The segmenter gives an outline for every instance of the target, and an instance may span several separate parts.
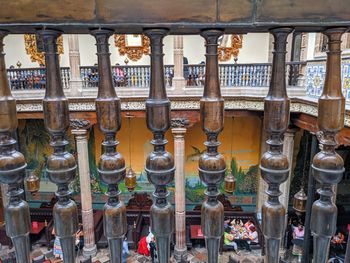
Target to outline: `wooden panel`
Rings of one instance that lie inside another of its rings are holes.
[[[218,0],[218,6],[219,22],[252,22],[253,20],[254,5],[251,0]]]
[[[119,0],[116,4],[116,0],[96,0],[97,6],[97,12],[100,22],[105,22],[112,23],[117,22],[142,23],[187,22],[194,22],[211,23],[216,21],[217,14],[216,13],[216,1],[210,0],[194,0],[190,1],[186,0],[161,0],[163,1],[156,0]]]
[[[95,19],[95,0],[55,0],[54,1],[48,0],[17,0],[15,1],[0,1],[1,6],[0,11],[0,22],[3,23],[28,22],[32,23],[37,22],[48,22],[52,21],[59,22],[65,22],[88,21]]]
[[[88,28],[100,26],[112,28],[121,33],[139,33],[145,27],[165,27],[170,29],[172,34],[198,34],[200,29],[220,27],[225,28],[227,32],[235,32],[239,29],[243,32],[257,32],[266,31],[271,27],[284,25],[297,26],[304,31],[319,31],[324,26],[350,25],[350,9],[349,0],[308,0],[228,0],[161,0],[117,0],[61,0],[57,1],[51,0],[22,0],[10,1],[0,0],[0,28],[10,30],[14,33],[24,33],[33,32],[40,25],[58,28],[68,33],[88,33]]]
[[[307,0],[309,1],[301,0],[265,0],[257,2],[256,22],[271,22],[273,21],[287,23],[298,21],[305,21],[317,23],[325,23],[335,21],[350,21],[350,6],[349,1],[345,0]]]

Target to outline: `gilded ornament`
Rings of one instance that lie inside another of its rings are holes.
[[[122,55],[126,55],[130,60],[134,61],[138,61],[144,55],[148,55],[150,52],[150,41],[148,37],[143,35],[132,35],[130,36],[135,37],[140,36],[141,40],[141,42],[139,45],[135,45],[131,43],[128,43],[128,35],[119,35],[115,34],[114,37],[115,42],[115,46],[118,47],[119,54]]]
[[[32,62],[38,62],[40,66],[45,66],[45,57],[44,52],[39,52],[38,49],[36,35],[34,34],[26,34],[24,35],[25,47],[26,53],[29,55]],[[62,35],[58,37],[57,42],[57,50],[58,54],[63,54],[64,52],[63,41],[63,37]]]
[[[238,56],[239,52],[242,47],[243,43],[243,35],[237,35],[233,34],[232,36],[231,34],[231,41],[230,46],[226,46],[221,44],[218,48],[218,57],[219,61],[223,62],[224,61],[229,61],[231,58],[232,57],[236,59]]]

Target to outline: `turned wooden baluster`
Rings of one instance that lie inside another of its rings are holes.
[[[91,30],[96,40],[98,63],[99,84],[98,93],[96,101],[96,111],[99,128],[105,136],[103,143],[104,151],[100,158],[98,166],[98,171],[102,181],[108,185],[107,195],[108,200],[104,207],[104,233],[108,241],[110,253],[110,258],[112,263],[122,263],[122,245],[127,229],[126,208],[123,202],[119,200],[120,191],[117,185],[125,178],[126,172],[125,161],[121,154],[115,149],[119,143],[116,139],[116,133],[121,129],[121,105],[120,100],[116,94],[113,83],[108,40],[114,31],[103,29]]]
[[[335,152],[335,148],[337,144],[335,137],[337,133],[341,130],[344,124],[345,99],[344,99],[341,88],[341,37],[347,28],[332,28],[323,32],[328,38],[327,62],[325,83],[322,95],[319,99],[318,112],[318,127],[320,131],[318,135],[320,142],[320,147],[321,151],[314,157],[312,166],[314,178],[321,184],[321,188],[317,190],[321,197],[313,203],[311,221],[311,228],[314,238],[314,254],[313,262],[322,263],[327,262],[330,242],[331,237],[335,234],[337,217],[337,208],[332,199],[334,193],[331,187],[341,181],[344,170],[344,163],[342,157]]]
[[[29,235],[31,228],[29,209],[28,205],[21,197],[24,191],[20,188],[20,184],[24,181],[26,164],[24,156],[20,152],[16,151],[16,141],[11,137],[11,133],[16,131],[18,125],[16,107],[16,101],[12,96],[9,85],[6,71],[5,60],[3,50],[3,39],[8,33],[4,31],[0,31],[0,183],[9,184],[9,190],[7,194],[9,197],[9,203],[5,208],[6,233],[11,239],[15,247],[17,262],[30,263],[30,246]]]
[[[282,153],[283,145],[283,135],[288,126],[289,120],[290,101],[287,95],[285,74],[286,70],[285,62],[286,52],[286,47],[288,34],[292,32],[292,28],[277,28],[270,31],[273,35],[274,39],[274,45],[272,71],[271,80],[268,94],[264,101],[264,128],[269,137],[266,142],[268,145],[268,151],[262,156],[260,166],[262,178],[268,183],[268,189],[266,192],[268,196],[268,200],[264,204],[262,208],[262,224],[263,232],[266,242],[265,248],[266,250],[266,262],[273,263],[279,262],[279,251],[281,239],[283,235],[285,227],[285,219],[286,209],[279,201],[279,197],[281,193],[279,189],[280,184],[286,181],[288,177],[290,168],[287,156]]]
[[[167,141],[164,137],[165,133],[170,127],[170,102],[166,94],[164,78],[163,53],[163,37],[167,34],[167,30],[163,29],[150,29],[143,32],[150,38],[151,48],[151,65],[150,88],[149,97],[146,101],[146,120],[148,129],[153,133],[154,138],[151,142],[154,147],[154,151],[150,153],[146,161],[146,165],[145,169],[147,174],[148,179],[155,187],[154,197],[156,199],[151,208],[151,228],[152,232],[155,236],[157,247],[158,258],[160,263],[168,263],[170,255],[170,240],[174,226],[174,211],[171,205],[167,200],[168,193],[166,185],[173,181],[175,169],[172,155],[164,149]]]
[[[203,97],[200,102],[200,108],[202,124],[202,129],[207,136],[207,140],[204,144],[207,148],[206,152],[202,154],[199,160],[199,175],[201,179],[207,186],[207,190],[205,191],[206,199],[202,204],[201,215],[201,220],[202,230],[205,237],[208,256],[208,263],[214,263],[218,262],[218,257],[220,241],[223,235],[224,227],[224,209],[222,203],[216,199],[219,194],[218,186],[224,179],[226,168],[225,158],[218,152],[218,147],[220,143],[217,138],[219,134],[223,129],[224,123],[224,101],[221,96],[219,80],[218,57],[217,46],[218,48],[218,38],[224,33],[219,30],[204,30],[200,35],[206,39],[206,74]]]
[[[53,209],[53,216],[56,236],[60,239],[63,253],[63,261],[66,263],[75,263],[75,235],[78,229],[78,214],[77,207],[74,201],[70,199],[70,191],[68,186],[71,181],[73,181],[76,174],[76,162],[74,156],[66,151],[65,148],[69,143],[65,138],[65,136],[70,124],[69,115],[68,101],[64,94],[62,85],[57,47],[57,38],[60,36],[61,32],[54,30],[40,30],[38,32],[43,42],[44,46],[46,70],[46,92],[43,101],[44,120],[45,126],[51,136],[51,142],[50,144],[53,148],[53,152],[47,161],[47,174],[51,182],[55,183],[58,187],[56,194],[58,200]]]

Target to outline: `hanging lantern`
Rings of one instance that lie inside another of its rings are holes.
[[[27,189],[31,194],[33,194],[39,191],[40,187],[40,180],[32,171],[26,179]]]
[[[236,180],[234,176],[233,176],[231,172],[229,172],[227,176],[226,174],[224,181],[225,183],[224,188],[227,193],[232,194],[235,190],[235,186]]]
[[[306,207],[307,197],[305,192],[303,188],[301,188],[299,192],[298,192],[294,195],[293,204],[293,208],[296,212],[303,213],[306,211]]]
[[[126,174],[125,181],[125,185],[127,188],[129,192],[131,192],[135,189],[136,185],[136,174],[133,170],[132,168],[129,168]]]

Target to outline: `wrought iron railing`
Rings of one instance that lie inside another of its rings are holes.
[[[12,90],[26,90],[45,89],[46,83],[46,74],[45,76],[46,68],[13,68],[7,69],[7,73],[11,89]],[[69,87],[70,75],[70,71],[69,67],[61,67],[60,69],[63,87],[64,89],[68,89]]]
[[[223,64],[219,65],[219,71],[220,85],[223,87],[268,87],[271,74],[271,63],[256,63],[254,64]],[[112,66],[112,74],[115,87],[124,87],[147,88],[150,84],[150,65],[138,65],[136,66]],[[46,80],[45,73],[45,68],[21,68],[17,69],[8,69],[7,72],[10,84],[12,90],[26,90],[45,89]],[[184,66],[184,76],[186,80],[186,85],[190,87],[203,86],[205,79],[205,64],[190,64]],[[83,88],[97,88],[99,79],[97,67],[93,66],[81,66],[80,71]],[[292,86],[297,86],[302,66],[307,62],[287,62],[288,83]],[[174,65],[164,65],[164,72],[166,87],[171,87],[174,73]],[[64,89],[69,88],[70,74],[70,69],[67,67],[61,67],[61,76]]]
[[[138,66],[112,66],[112,75],[115,88],[116,87],[132,87],[145,88],[149,87],[150,83],[150,65],[140,65]],[[96,66],[84,66],[80,68],[81,77],[82,79],[84,88],[89,88],[98,87],[98,82],[99,78]],[[173,65],[164,65],[164,73],[166,82],[166,86],[172,86],[173,69]]]

